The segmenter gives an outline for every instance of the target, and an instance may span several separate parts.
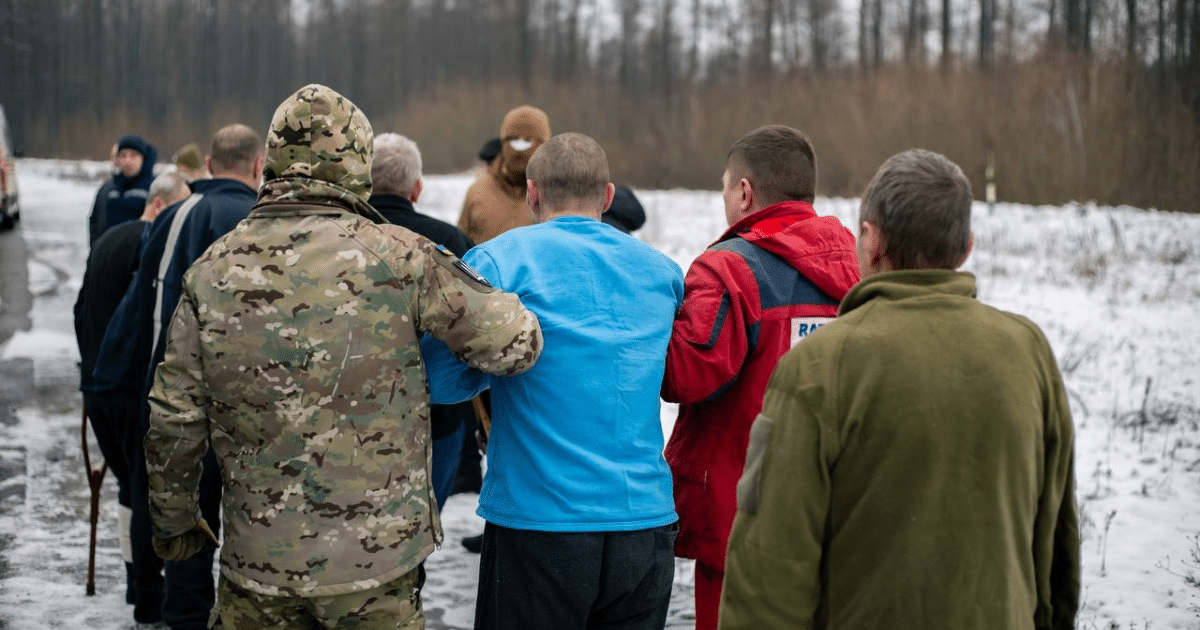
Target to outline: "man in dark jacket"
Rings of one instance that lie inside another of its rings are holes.
[[[752,430],[745,471],[737,487],[738,513],[731,533],[720,618],[721,629],[802,628],[882,628],[1073,629],[1079,598],[1079,526],[1074,494],[1073,430],[1067,398],[1053,354],[1042,332],[1030,320],[979,303],[973,275],[955,271],[971,252],[971,187],[959,167],[940,155],[915,149],[893,157],[882,166],[862,197],[858,250],[863,280],[843,298],[838,317],[780,359]]]
[[[151,221],[165,208],[187,197],[190,191],[183,177],[174,173],[164,173],[151,183],[145,209],[139,221],[125,222],[107,231],[93,244],[74,309],[75,330],[81,358],[80,367],[84,404],[100,449],[118,484],[119,532],[122,553],[127,569],[127,601],[134,605],[134,620],[150,623],[160,619],[162,595],[161,563],[156,561],[148,537],[131,537],[131,463],[138,458],[133,447],[140,440],[141,434],[134,434],[141,403],[140,386],[101,390],[92,374],[101,342],[108,324],[137,269],[142,236]],[[135,543],[142,547],[135,552],[133,547]]]
[[[157,154],[155,148],[138,135],[126,135],[118,141],[113,161],[116,170],[111,179],[103,185],[97,194],[89,221],[89,244],[93,244],[107,229],[124,222],[136,220],[144,210],[149,186],[154,177],[153,172]]]
[[[162,361],[168,324],[179,300],[184,272],[213,242],[233,228],[254,206],[262,174],[263,150],[261,136],[243,124],[225,126],[214,135],[210,154],[205,160],[212,179],[194,181],[192,196],[166,209],[153,223],[143,243],[138,273],[106,331],[95,375],[101,384],[136,383],[143,401],[150,388],[154,368]],[[208,549],[182,562],[164,562],[167,584],[163,607],[163,619],[172,630],[205,628],[216,595],[212,577],[213,549]],[[144,457],[137,462],[133,472],[133,535],[149,535],[148,490]],[[210,455],[205,462],[205,473],[200,493],[200,505],[205,518],[215,528],[219,525],[220,483],[217,462]],[[139,437],[148,429],[149,408],[144,403],[139,414]]]
[[[399,225],[419,234],[444,247],[460,258],[473,246],[469,238],[455,226],[418,212],[413,208],[423,190],[421,155],[415,141],[394,133],[383,133],[374,137],[374,157],[371,167],[372,191],[368,203],[392,224]],[[473,424],[474,416],[470,401],[449,405],[431,405],[431,418],[433,444],[431,479],[438,509],[442,509],[453,489],[467,426]]]
[[[780,355],[835,315],[838,302],[859,278],[852,234],[834,218],[817,216],[813,208],[817,172],[815,155],[809,140],[794,129],[774,124],[749,133],[733,145],[726,160],[723,197],[729,229],[692,263],[685,280],[685,301],[675,319],[662,392],[664,400],[680,403],[679,416],[664,452],[674,474],[674,493],[681,524],[675,554],[694,559],[697,629],[715,629],[728,533],[736,511],[735,487],[742,470],[751,423],[758,412],[766,383]]]

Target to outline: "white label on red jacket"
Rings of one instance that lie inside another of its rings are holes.
[[[792,319],[792,323],[790,341],[790,345],[794,347],[797,343],[825,324],[833,320],[831,317],[800,317]]]

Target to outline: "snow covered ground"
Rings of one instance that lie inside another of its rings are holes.
[[[1092,206],[1044,207],[998,204],[993,210],[980,203],[974,213],[977,247],[965,268],[979,276],[980,298],[993,305],[1029,316],[1047,332],[1064,373],[1077,428],[1076,473],[1083,524],[1083,602],[1079,629],[1200,629],[1200,358],[1200,216]],[[123,603],[124,574],[116,537],[115,486],[110,477],[104,488],[94,597],[85,597],[89,497],[80,451],[80,413],[71,312],[86,258],[86,218],[103,164],[24,159],[18,166],[23,206],[21,229],[30,255],[28,274],[33,299],[32,327],[0,345],[0,367],[29,364],[30,382],[3,384],[29,391],[0,426],[0,630],[38,630],[62,627],[131,628],[130,608]],[[473,495],[455,495],[446,506],[446,544],[430,558],[425,601],[430,628],[469,628],[472,616],[478,557],[464,552],[458,540],[482,530]],[[638,236],[667,253],[685,268],[725,226],[718,193],[703,191],[637,191],[650,218]],[[429,177],[419,209],[453,222],[471,175]],[[668,628],[689,628],[692,614],[690,566],[680,561]],[[854,225],[856,200],[819,199],[817,209]],[[664,431],[674,422],[674,405],[663,404]]]

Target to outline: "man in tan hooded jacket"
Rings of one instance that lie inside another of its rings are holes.
[[[474,243],[480,244],[511,229],[532,224],[532,216],[526,204],[526,167],[535,150],[551,136],[549,119],[545,112],[533,106],[525,105],[512,110],[505,115],[500,129],[501,151],[485,173],[468,188],[457,226],[469,236]]]

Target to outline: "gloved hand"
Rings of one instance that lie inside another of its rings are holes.
[[[219,547],[219,541],[205,520],[202,518],[197,521],[196,526],[180,535],[170,538],[163,538],[153,537],[152,544],[155,552],[160,558],[170,561],[180,561],[188,559],[203,549],[206,544],[210,543],[215,547]]]

